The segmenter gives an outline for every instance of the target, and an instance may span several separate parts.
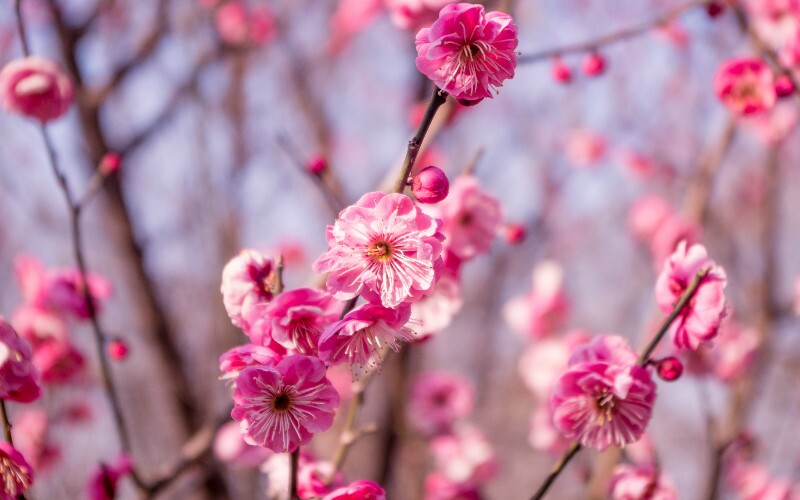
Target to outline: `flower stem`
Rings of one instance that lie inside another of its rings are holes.
[[[300,499],[298,491],[298,480],[299,458],[300,448],[299,450],[299,446],[296,450],[291,453],[290,458],[291,465],[290,466],[290,478],[289,491],[291,500],[298,500]]]
[[[5,401],[4,399],[0,399],[0,414],[2,418],[3,426],[3,431],[5,439],[13,447],[13,440],[11,432],[11,424],[7,412]]]
[[[554,466],[550,473],[544,482],[530,500],[541,500],[549,488],[568,463],[581,449],[581,445],[575,442],[570,448]]]

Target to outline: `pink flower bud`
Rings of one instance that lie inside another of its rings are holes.
[[[558,58],[554,58],[551,73],[554,80],[559,83],[566,84],[570,83],[572,79],[572,72],[570,68]]]
[[[327,160],[324,156],[320,155],[316,155],[310,159],[307,164],[306,167],[311,174],[319,176],[328,168],[328,164]]]
[[[656,368],[658,376],[663,380],[669,382],[677,380],[683,374],[683,364],[675,357],[670,357],[664,358],[656,362]]]
[[[778,97],[780,98],[789,96],[793,94],[795,90],[794,85],[791,79],[788,75],[780,75],[775,80],[775,91]]]
[[[606,61],[599,53],[592,53],[585,58],[582,63],[582,71],[588,76],[592,77],[601,75],[606,70]]]
[[[107,152],[102,158],[99,163],[98,168],[99,172],[104,175],[107,176],[115,172],[120,168],[121,162],[121,157],[117,153],[111,152]]]
[[[117,361],[122,361],[128,356],[129,350],[127,343],[120,339],[113,339],[108,346],[108,353],[111,358]]]
[[[447,197],[449,190],[449,182],[445,173],[440,169],[434,166],[429,166],[418,173],[414,178],[412,184],[412,191],[417,200],[421,203],[430,204],[437,203],[443,200]]]
[[[504,236],[507,243],[511,245],[516,245],[521,243],[524,241],[527,234],[526,228],[521,224],[507,224],[504,228]]]
[[[0,100],[6,110],[45,122],[58,118],[66,112],[72,101],[74,93],[72,84],[69,78],[55,61],[38,57],[27,57],[11,61],[0,72]]]
[[[713,19],[717,17],[724,12],[725,8],[724,4],[721,2],[713,1],[706,4],[706,12],[709,17]]]

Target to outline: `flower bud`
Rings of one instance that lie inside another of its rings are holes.
[[[601,75],[606,70],[606,61],[599,53],[592,53],[583,60],[582,65],[583,72],[588,76],[592,77]]]
[[[66,74],[56,62],[48,59],[33,56],[9,62],[0,72],[0,99],[4,108],[9,111],[46,122],[59,118],[66,112],[73,99],[74,92],[72,83]]]
[[[121,162],[121,158],[118,154],[111,152],[107,152],[102,158],[99,163],[98,168],[99,172],[103,175],[107,176],[115,172],[120,168]]]
[[[791,79],[788,75],[781,75],[776,78],[775,83],[775,91],[778,97],[785,97],[789,96],[793,94],[795,90],[794,85]]]
[[[506,224],[504,228],[504,237],[507,243],[511,245],[516,245],[521,243],[524,241],[527,234],[526,228],[521,224],[515,224]]]
[[[114,339],[109,343],[108,348],[108,353],[111,358],[117,361],[123,360],[128,356],[129,350],[127,343],[120,339]]]
[[[447,197],[449,190],[449,181],[445,173],[440,169],[433,166],[429,166],[420,171],[414,178],[412,184],[412,191],[417,200],[421,203],[430,204],[437,203],[443,200]]]
[[[664,358],[656,362],[656,370],[659,377],[660,378],[665,381],[670,382],[677,380],[683,373],[683,364],[675,357],[670,357]]]
[[[572,72],[570,68],[559,58],[554,58],[551,70],[551,74],[554,80],[559,83],[566,84],[570,83],[572,79]]]
[[[723,2],[713,1],[706,4],[706,12],[709,17],[713,19],[717,17],[723,13],[725,9]]]
[[[328,167],[327,160],[324,156],[320,155],[316,155],[309,160],[306,167],[310,173],[317,176],[321,175]]]

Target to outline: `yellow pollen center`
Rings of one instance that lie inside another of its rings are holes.
[[[383,241],[379,241],[374,243],[368,248],[366,252],[368,256],[375,258],[379,260],[387,260],[391,255],[391,247],[388,242]]]

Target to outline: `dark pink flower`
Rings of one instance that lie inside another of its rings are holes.
[[[240,428],[247,443],[266,447],[278,453],[293,451],[310,440],[313,434],[327,430],[333,422],[334,410],[339,404],[339,396],[325,375],[325,365],[319,358],[291,354],[272,367],[249,367],[243,370],[236,379],[232,417],[240,423]]]
[[[462,376],[455,373],[443,371],[429,371],[418,374],[412,383],[407,411],[407,417],[409,424],[425,435],[432,435],[450,432],[454,423],[469,416],[472,412],[474,401],[474,390],[471,382]]]
[[[283,292],[275,297],[263,311],[259,324],[248,330],[251,340],[256,343],[270,348],[270,343],[267,334],[282,347],[293,352],[316,356],[321,335],[325,329],[338,319],[341,305],[326,292],[315,288],[300,288]],[[262,337],[256,337],[256,333]]]
[[[121,455],[113,462],[109,464],[101,463],[92,471],[87,482],[86,491],[88,500],[113,500],[116,498],[118,483],[123,477],[131,473],[132,469],[132,460],[126,455]]]
[[[668,477],[664,473],[660,472],[649,465],[618,465],[613,472],[610,489],[610,499],[615,500],[677,500],[677,493]]]
[[[434,207],[430,207],[431,213],[442,219],[442,232],[445,237],[445,245],[448,251],[463,260],[469,259],[483,253],[487,253],[492,242],[503,223],[503,214],[499,203],[496,198],[485,191],[474,176],[463,175],[456,178],[452,184],[447,198]]]
[[[49,59],[33,56],[11,61],[0,71],[0,99],[4,108],[9,111],[46,122],[59,118],[66,112],[72,102],[74,91],[70,79],[56,62]]]
[[[38,343],[35,347],[33,354],[33,364],[41,374],[42,382],[49,384],[64,384],[72,382],[84,373],[85,359],[82,353],[71,342],[53,339]]]
[[[696,350],[701,344],[714,338],[717,334],[720,324],[726,313],[726,303],[724,291],[727,282],[725,271],[708,257],[705,247],[698,244],[687,247],[686,242],[681,242],[666,262],[655,286],[656,301],[664,313],[671,312],[695,276],[701,269],[710,268],[708,275],[704,278],[693,297],[673,323],[670,329],[673,340],[678,348]]]
[[[388,309],[378,305],[366,304],[348,313],[342,320],[329,326],[320,337],[319,344],[319,357],[329,365],[344,361],[350,365],[353,374],[357,377],[382,364],[385,353],[388,349],[399,351],[402,343],[414,340],[414,333],[405,326],[410,316],[410,306],[402,305],[394,309]]]
[[[276,278],[274,261],[254,250],[244,249],[235,257],[228,262],[223,269],[221,289],[225,308],[233,324],[240,328],[245,329],[250,323],[258,318],[259,312],[273,297],[272,289]]]
[[[423,169],[413,177],[412,188],[413,193],[418,202],[427,204],[438,203],[447,197],[449,190],[449,181],[445,173],[440,169],[434,166],[430,166]]]
[[[333,491],[324,497],[323,500],[386,500],[386,494],[383,488],[375,482],[363,480],[351,482],[348,486],[342,487]]]
[[[417,57],[416,64],[418,69],[444,91],[463,101],[475,102],[492,97],[492,90],[502,86],[503,81],[513,77],[516,64],[517,27],[510,15],[499,12],[485,13],[483,6],[469,3],[459,3],[445,6],[431,27],[421,29],[416,36]]]
[[[0,398],[25,403],[33,401],[39,398],[41,391],[39,384],[39,374],[32,361],[32,352],[29,343],[21,338],[4,318],[0,317]]]
[[[729,110],[738,115],[745,115],[767,110],[773,107],[777,99],[773,74],[769,66],[760,59],[752,58],[738,58],[726,61],[718,68],[714,78],[714,88],[718,97]]]
[[[0,496],[3,500],[13,500],[24,494],[33,483],[34,479],[34,472],[32,468],[26,461],[22,454],[7,442],[0,442],[0,474],[2,489]]]
[[[476,487],[468,484],[461,484],[449,478],[446,474],[439,472],[433,472],[426,476],[425,483],[425,491],[424,500],[481,500],[482,498]]]
[[[390,308],[415,300],[431,292],[442,267],[442,235],[439,231],[439,222],[420,211],[409,198],[403,195],[373,192],[365,195],[353,205],[343,210],[333,226],[328,226],[327,235],[329,250],[315,261],[312,266],[315,272],[328,272],[327,285],[329,291],[338,299],[350,299],[361,294],[367,301]]]

